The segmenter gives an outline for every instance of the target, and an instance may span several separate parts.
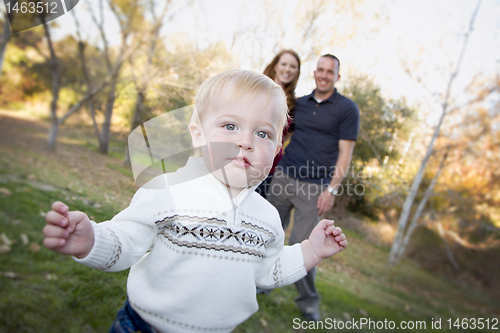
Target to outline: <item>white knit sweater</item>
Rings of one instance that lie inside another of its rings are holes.
[[[172,174],[160,176],[151,181],[158,185],[163,185],[164,189],[140,189],[133,198],[129,207],[118,214],[110,221],[94,224],[95,244],[90,254],[85,258],[77,261],[94,268],[106,271],[119,271],[131,267],[127,284],[128,296],[132,307],[145,320],[160,332],[230,332],[258,310],[255,287],[274,288],[293,283],[306,275],[300,244],[284,247],[284,235],[279,216],[275,208],[254,191],[255,187],[245,189],[236,198],[231,199],[225,186],[207,171],[201,159],[190,158],[185,167]]]

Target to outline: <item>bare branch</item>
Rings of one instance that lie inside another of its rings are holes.
[[[493,86],[486,90],[483,94],[460,105],[452,108],[447,111],[448,115],[456,111],[464,108],[473,104],[481,102],[489,95],[495,92],[499,92],[500,90],[500,86]]]
[[[451,88],[455,79],[458,74],[462,64],[463,59],[469,40],[469,38],[473,30],[474,23],[479,9],[481,4],[482,0],[479,0],[470,20],[469,25],[469,29],[467,33],[466,31],[465,37],[459,57],[454,71],[451,75],[450,78],[445,95],[443,106],[443,112],[447,112],[448,105],[449,101]]]
[[[445,246],[446,253],[451,264],[456,273],[459,269],[458,264],[455,259],[446,239],[446,233],[442,227],[441,223],[439,221],[437,224],[438,229],[438,233],[443,241],[443,242]]]
[[[97,20],[97,19],[91,5],[89,8],[91,15],[92,19],[96,25],[99,31],[99,33],[103,42],[104,52],[106,64],[108,68],[108,70],[112,68],[111,63],[109,52],[109,47],[104,28],[103,7],[103,0],[99,0],[99,2],[100,20]]]

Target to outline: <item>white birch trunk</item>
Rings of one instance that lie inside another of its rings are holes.
[[[416,196],[429,160],[433,152],[434,144],[440,133],[440,129],[444,119],[448,111],[451,87],[460,69],[465,51],[468,43],[469,37],[472,32],[475,19],[482,1],[479,1],[474,12],[471,17],[468,31],[465,35],[465,37],[461,52],[455,69],[451,75],[447,87],[446,93],[443,100],[442,109],[438,124],[436,126],[432,137],[427,149],[425,156],[422,161],[418,171],[413,181],[412,185],[403,205],[401,214],[398,223],[398,227],[389,256],[389,263],[392,265],[397,263],[398,252],[400,253],[403,242],[404,236],[407,230],[408,219]]]
[[[435,175],[424,194],[422,200],[420,201],[417,209],[413,216],[412,220],[405,235],[401,245],[398,251],[395,256],[395,265],[399,262],[403,256],[406,250],[408,244],[413,232],[418,226],[418,220],[422,213],[426,203],[428,199],[433,192],[433,189],[442,170],[445,161],[447,156],[447,152],[443,158],[437,171]]]

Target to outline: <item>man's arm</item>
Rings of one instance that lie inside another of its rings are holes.
[[[346,174],[348,170],[347,169],[350,164],[354,147],[356,142],[352,140],[339,140],[339,152],[338,157],[335,168],[335,172],[329,185],[337,190]],[[318,213],[319,216],[330,210],[333,206],[335,201],[335,196],[331,195],[326,189],[320,196],[317,203]]]

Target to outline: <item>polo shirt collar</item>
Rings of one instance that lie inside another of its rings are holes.
[[[334,92],[326,99],[321,101],[320,103],[334,103],[334,105],[337,101],[337,97],[339,94],[337,90],[337,88],[335,88]],[[316,89],[308,96],[308,99],[311,99],[317,102],[314,96]]]

